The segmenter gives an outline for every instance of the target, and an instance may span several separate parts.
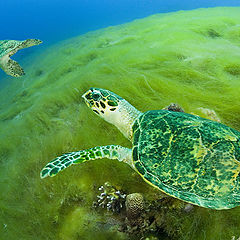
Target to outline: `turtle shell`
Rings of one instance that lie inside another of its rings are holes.
[[[0,58],[9,53],[21,44],[21,41],[11,40],[1,40],[0,43]]]
[[[240,205],[240,132],[217,122],[189,114],[164,110],[157,110],[143,113],[135,122],[133,126],[133,161],[137,170],[144,179],[146,181],[167,194],[199,206],[215,209],[227,209]]]

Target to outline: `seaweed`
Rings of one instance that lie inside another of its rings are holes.
[[[74,151],[99,145],[116,144],[131,147],[130,142],[122,136],[118,130],[92,113],[83,102],[81,95],[91,87],[99,87],[111,90],[127,100],[141,111],[163,108],[173,102],[177,103],[187,112],[211,119],[214,112],[216,119],[240,131],[240,80],[240,64],[239,60],[240,50],[240,21],[239,8],[209,8],[165,14],[158,14],[126,24],[88,33],[46,48],[29,57],[30,61],[26,61],[25,69],[28,74],[17,81],[8,78],[4,79],[6,84],[0,89],[0,125],[1,129],[0,146],[0,190],[0,238],[13,240],[18,239],[60,240],[71,239],[107,239],[182,239],[186,240],[219,239],[238,239],[240,226],[240,208],[223,211],[217,211],[195,207],[186,207],[184,203],[175,199],[163,197],[159,191],[143,181],[141,177],[128,166],[113,160],[104,159],[72,167],[53,178],[41,180],[38,173],[46,163],[62,153]],[[98,211],[92,208],[92,203],[96,200],[98,193],[94,190],[108,181],[127,195],[134,193],[141,193],[146,204],[137,221],[126,220],[126,209],[122,208],[120,212],[111,213],[105,209]]]

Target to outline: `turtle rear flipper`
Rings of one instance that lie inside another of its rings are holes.
[[[7,60],[6,58],[4,62],[1,62],[1,65],[0,65],[3,70],[9,75],[15,77],[19,77],[25,74],[23,68],[15,61],[9,58]]]

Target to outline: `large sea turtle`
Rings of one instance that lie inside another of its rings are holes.
[[[14,54],[18,51],[18,50],[36,45],[38,45],[43,42],[42,41],[37,39],[28,39],[23,41],[11,40],[0,40],[0,68],[2,68],[7,74],[12,76],[15,77],[19,77],[23,75],[24,75],[24,71],[20,65],[15,61],[9,58]]]
[[[131,141],[133,145],[132,150],[118,145],[99,146],[84,150],[64,154],[50,162],[44,167],[40,174],[41,178],[55,175],[60,171],[71,165],[97,159],[104,158],[116,159],[128,164],[148,183],[169,195],[190,203],[207,208],[218,209],[228,209],[240,205],[240,132],[220,123],[176,110],[153,110],[142,113],[125,100],[117,95],[107,90],[96,88],[92,88],[83,95],[83,97],[86,103],[95,113],[107,121],[113,124]]]

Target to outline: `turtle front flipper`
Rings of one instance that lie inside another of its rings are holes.
[[[75,152],[68,153],[64,154],[50,162],[43,168],[40,174],[40,178],[44,178],[48,176],[52,177],[54,176],[59,172],[72,165],[73,164],[77,164],[92,160],[100,159],[102,158],[117,159],[117,160],[125,162],[129,164],[133,167],[132,160],[132,150],[118,145],[108,145],[106,146],[100,146],[92,148],[86,150],[82,150]]]
[[[22,42],[17,48],[17,50],[24,49],[22,48],[27,48],[33,46],[38,45],[42,43],[42,41],[38,39],[27,39],[23,41]]]
[[[22,67],[15,61],[9,58],[13,55],[19,50],[21,49],[30,47],[36,45],[38,45],[43,42],[42,41],[37,39],[29,39],[22,41],[8,40],[0,41],[0,66],[6,73],[7,74],[14,77],[19,77],[23,75],[24,75],[24,71]]]

